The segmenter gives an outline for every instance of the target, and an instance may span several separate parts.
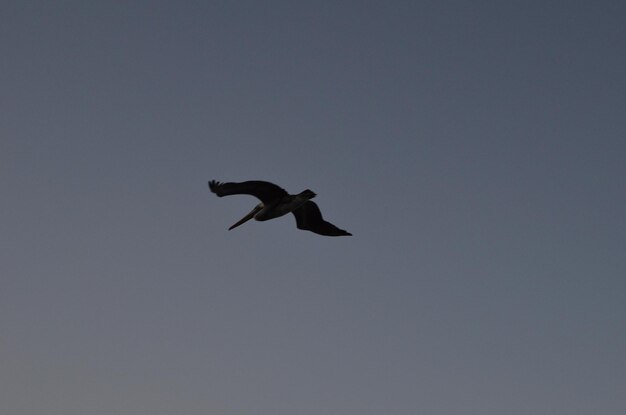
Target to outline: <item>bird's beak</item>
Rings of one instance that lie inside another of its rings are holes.
[[[262,205],[257,205],[253,210],[237,222],[230,227],[229,230],[231,230],[237,227],[246,222],[254,217],[256,213],[262,209]]]

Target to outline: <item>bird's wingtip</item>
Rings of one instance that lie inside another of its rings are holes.
[[[220,196],[217,192],[220,185],[220,182],[219,182],[215,180],[211,180],[208,182],[208,186],[210,190],[210,191]]]

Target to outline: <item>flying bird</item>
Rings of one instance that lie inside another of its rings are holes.
[[[253,195],[262,201],[255,206],[253,210],[229,228],[231,230],[253,218],[258,221],[264,221],[276,218],[291,212],[295,215],[297,228],[310,231],[324,236],[351,236],[352,234],[324,220],[317,204],[311,201],[316,195],[313,191],[307,189],[296,195],[290,195],[282,188],[272,183],[264,181],[247,181],[239,183],[222,183],[211,179],[208,184],[211,191],[220,197],[241,194]]]

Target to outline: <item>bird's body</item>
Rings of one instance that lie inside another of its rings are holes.
[[[261,203],[262,207],[260,211],[254,216],[255,220],[264,221],[282,216],[292,212],[297,209],[309,200],[306,196],[300,195],[288,195],[281,199],[275,203],[266,205]]]
[[[290,213],[294,214],[298,228],[327,236],[347,236],[351,234],[323,220],[320,210],[314,202],[309,200],[317,195],[309,189],[295,195],[290,195],[283,189],[273,183],[262,181],[249,181],[238,183],[221,183],[213,180],[209,182],[209,189],[219,197],[238,194],[248,194],[256,197],[262,201],[247,215],[228,229],[230,230],[253,218],[258,221],[264,221],[276,218]]]

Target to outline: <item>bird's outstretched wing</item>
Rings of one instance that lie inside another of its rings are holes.
[[[323,219],[321,212],[316,203],[308,200],[307,202],[292,212],[295,216],[298,229],[307,230],[321,235],[330,236],[351,236],[352,234],[339,228]]]
[[[230,182],[228,183],[223,183],[213,180],[209,181],[209,187],[211,191],[220,197],[239,194],[246,194],[254,196],[261,200],[265,204],[270,203],[288,195],[286,191],[280,187],[272,183],[264,181],[247,181],[239,183]]]

